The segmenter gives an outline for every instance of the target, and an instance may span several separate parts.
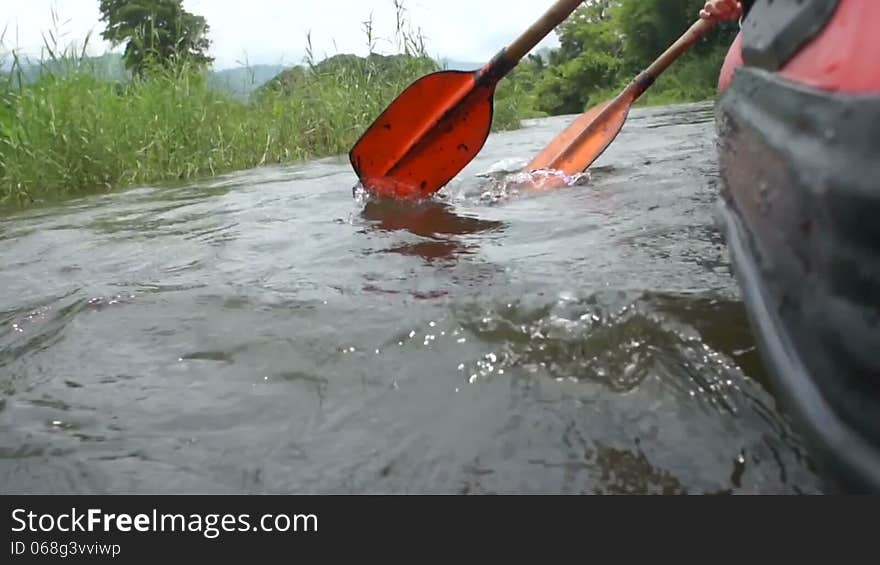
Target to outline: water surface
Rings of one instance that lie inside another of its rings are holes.
[[[178,187],[133,189],[0,218],[0,491],[15,493],[816,493],[821,488],[804,449],[769,389],[713,214],[718,188],[712,106],[696,105],[634,110],[620,136],[581,184],[546,193],[518,192],[503,173],[528,160],[572,119],[568,116],[530,122],[523,129],[492,136],[481,154],[433,203],[415,207],[362,201],[351,194],[356,180],[344,156],[295,166],[261,168]]]

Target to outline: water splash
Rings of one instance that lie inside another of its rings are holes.
[[[542,169],[531,171],[524,170],[525,164],[519,161],[510,159],[495,163],[485,171],[474,176],[489,180],[481,185],[475,193],[460,185],[455,189],[449,190],[455,183],[445,186],[446,191],[437,194],[426,200],[462,200],[470,200],[475,196],[480,203],[497,203],[528,194],[575,186],[581,186],[589,184],[592,178],[589,170],[570,175],[563,171],[552,169]],[[377,198],[359,181],[352,189],[352,195],[356,204],[363,205]]]
[[[504,174],[496,177],[484,187],[479,197],[480,201],[487,203],[496,203],[529,194],[589,184],[591,175],[589,171],[569,175],[562,171],[549,169],[531,171],[521,171]]]
[[[356,204],[362,205],[372,199],[372,195],[365,187],[362,182],[358,181],[352,188],[352,195],[353,199]]]

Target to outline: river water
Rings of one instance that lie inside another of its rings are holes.
[[[429,206],[384,205],[352,196],[356,179],[345,157],[243,172],[187,185],[141,188],[3,216],[0,231],[0,491],[8,493],[814,493],[823,489],[809,456],[769,389],[713,212],[719,185],[711,104],[633,110],[621,135],[580,183],[544,194],[519,190],[506,173],[530,158],[571,120],[570,116],[527,122],[522,130],[492,135],[480,156]]]

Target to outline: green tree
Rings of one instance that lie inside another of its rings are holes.
[[[649,64],[679,38],[698,17],[699,11],[705,0],[621,0],[614,17],[625,40],[624,58],[629,72],[638,71]],[[718,24],[712,32],[708,34],[693,48],[692,53],[698,56],[705,56],[721,45],[729,45],[736,33],[736,24],[723,22]]]
[[[211,44],[207,35],[210,28],[203,17],[192,14],[184,9],[181,0],[100,0],[101,21],[108,24],[101,37],[115,45],[127,43],[123,56],[127,68],[138,76],[153,65],[164,67],[185,62],[203,67],[214,60],[206,54]]]
[[[511,75],[509,82],[526,81],[535,109],[552,114],[579,113],[617,92],[659,56],[695,22],[704,0],[587,0],[557,30],[560,46],[547,56],[547,62],[522,75]],[[725,54],[738,29],[735,22],[721,22],[670,69],[668,69],[648,94],[666,100],[696,100],[711,96],[717,83],[717,74]]]
[[[549,64],[537,89],[537,98],[540,110],[553,114],[581,113],[590,101],[590,92],[599,89],[606,89],[616,85],[623,62],[624,38],[614,19],[619,0],[595,0],[578,9],[571,17],[558,28],[560,48],[551,54]]]

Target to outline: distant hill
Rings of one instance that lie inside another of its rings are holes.
[[[470,71],[479,69],[488,61],[480,63],[470,62],[466,62],[450,59],[442,58],[438,60],[438,64],[443,68],[450,70],[461,70]]]
[[[125,68],[121,55],[114,53],[108,53],[93,57],[86,57],[78,63],[90,69],[101,79],[113,81],[125,81],[130,78],[130,74]],[[69,69],[70,62],[65,59],[40,61],[25,58],[18,61],[23,81],[27,83],[35,81],[42,73],[46,72],[56,75],[64,75]],[[6,61],[10,67],[4,70],[11,71],[11,61]]]
[[[342,75],[349,73],[378,73],[393,81],[396,77],[422,74],[441,69],[436,61],[426,57],[415,57],[401,54],[393,55],[382,55],[373,53],[367,57],[362,57],[350,54],[341,54],[330,57],[316,64],[313,68],[301,66],[296,66],[286,69],[257,89],[254,94],[258,96],[265,92],[280,92],[286,95],[293,94],[310,73],[321,73],[327,76]]]
[[[209,78],[209,83],[214,87],[225,91],[240,99],[246,99],[258,88],[284,71],[289,67],[279,65],[253,65],[251,66],[213,71]]]
[[[263,87],[280,87],[288,92],[303,76],[305,68],[301,66],[292,66],[256,64],[254,65],[210,71],[208,79],[211,86],[228,93],[238,99],[245,100]],[[130,74],[125,67],[120,53],[107,53],[102,55],[85,59],[84,64],[91,67],[101,79],[124,82],[130,79]],[[65,70],[63,63],[21,60],[22,77],[26,83],[35,81],[45,69],[55,74],[64,74]],[[445,58],[441,58],[434,61],[426,61],[426,70],[433,66],[440,69],[473,71],[482,67],[487,62],[471,62]],[[330,57],[317,64],[320,69],[329,70],[341,65],[348,66],[364,65],[368,59],[344,54]],[[399,55],[386,56],[374,54],[370,56],[370,61],[383,69],[389,69],[404,62],[407,56]],[[11,61],[7,59],[2,61],[7,68]]]
[[[253,65],[210,72],[208,78],[210,86],[222,90],[245,101],[253,91],[288,68],[280,65]],[[125,68],[121,53],[107,53],[102,55],[83,59],[80,63],[89,68],[100,78],[106,80],[124,82],[130,79],[131,75]],[[23,59],[20,63],[22,78],[25,83],[33,82],[44,72],[61,75],[68,71],[65,61],[38,61]],[[8,72],[12,61],[4,61],[4,71]]]
[[[443,68],[451,70],[464,70],[468,71],[477,70],[490,61],[488,60],[481,62],[469,62],[446,58],[438,58],[438,64]],[[554,50],[549,47],[543,47],[533,51],[532,54],[540,56],[544,61],[548,60],[550,52]]]

